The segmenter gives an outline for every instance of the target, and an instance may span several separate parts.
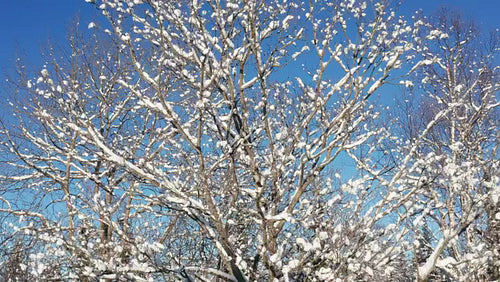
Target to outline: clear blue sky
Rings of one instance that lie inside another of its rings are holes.
[[[0,32],[1,36],[0,45],[0,77],[3,76],[3,71],[10,66],[18,50],[24,51],[28,56],[29,61],[38,65],[39,54],[41,47],[45,46],[49,37],[55,40],[64,40],[67,31],[70,24],[76,15],[80,15],[83,20],[88,22],[94,17],[98,16],[98,11],[83,0],[0,0]]]
[[[30,62],[39,65],[38,54],[41,48],[46,43],[49,36],[56,40],[63,40],[70,22],[77,14],[81,15],[84,26],[93,18],[100,16],[97,10],[91,5],[83,0],[0,0],[0,32],[2,40],[0,42],[0,77],[2,77],[3,71],[8,69],[16,55],[16,50],[24,50]],[[444,5],[463,12],[467,16],[477,21],[486,29],[500,28],[500,0],[405,0],[403,11],[422,9],[427,15]]]
[[[405,6],[407,10],[415,10],[422,9],[427,15],[432,13],[441,7],[444,6],[460,12],[468,18],[472,19],[484,28],[488,30],[500,28],[500,0],[403,0],[403,6]]]

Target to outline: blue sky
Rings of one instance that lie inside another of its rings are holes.
[[[38,63],[39,54],[42,47],[45,46],[49,37],[58,41],[65,39],[66,32],[75,16],[79,14],[83,20],[88,22],[93,17],[97,16],[99,12],[83,0],[0,0],[0,32],[2,40],[0,40],[0,69],[1,73],[11,66],[18,50],[23,51],[27,54],[30,62]]]
[[[30,63],[40,64],[38,54],[49,38],[59,41],[63,40],[67,30],[72,20],[78,13],[81,17],[85,27],[94,17],[99,17],[99,12],[91,5],[82,0],[0,0],[1,5],[0,14],[0,32],[2,40],[0,42],[0,70],[1,74],[11,66],[18,50],[24,51]],[[500,0],[405,0],[403,11],[409,11],[421,9],[428,15],[443,5],[462,12],[479,23],[486,29],[493,29],[500,28]]]

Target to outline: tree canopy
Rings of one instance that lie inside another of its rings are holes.
[[[457,14],[443,11],[436,16],[401,15],[391,1],[340,0],[336,1],[228,0],[186,1],[98,0],[89,2],[102,12],[102,20],[78,25],[69,35],[67,45],[49,47],[44,67],[31,67],[19,62],[17,76],[11,80],[11,113],[0,126],[0,201],[1,233],[0,270],[4,280],[147,281],[382,281],[471,281],[500,279],[500,112],[498,42],[497,33],[486,34]]]

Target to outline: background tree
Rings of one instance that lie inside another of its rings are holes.
[[[433,235],[433,251],[424,263],[420,261],[419,279],[424,280],[433,272],[437,271],[452,280],[498,280],[498,244],[491,241],[491,234],[500,234],[500,230],[494,230],[497,225],[498,202],[495,195],[498,188],[498,179],[494,175],[498,175],[499,118],[498,101],[499,79],[497,54],[498,50],[498,41],[496,32],[485,37],[474,24],[465,20],[458,14],[442,10],[429,25],[430,34],[440,38],[436,41],[427,41],[422,48],[427,51],[429,59],[438,58],[437,63],[425,66],[421,72],[422,83],[415,87],[406,101],[403,114],[408,116],[400,120],[406,128],[406,140],[415,145],[417,158],[421,172],[413,174],[412,179],[423,184],[423,190],[419,200],[420,211],[413,224],[427,226]],[[447,31],[440,35],[437,30]]]

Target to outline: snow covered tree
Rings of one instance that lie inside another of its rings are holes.
[[[495,60],[487,56],[470,57],[471,79],[439,78],[441,73],[454,72],[457,61],[435,48],[452,37],[441,27],[399,16],[386,1],[315,1],[241,0],[177,1],[104,0],[91,3],[104,14],[105,21],[88,23],[89,32],[74,32],[70,37],[70,48],[50,48],[46,64],[33,75],[20,63],[18,79],[13,82],[13,92],[19,100],[12,105],[14,116],[3,121],[1,131],[3,165],[0,212],[6,218],[4,247],[16,249],[13,237],[33,242],[23,268],[38,279],[82,280],[257,281],[410,280],[412,275],[423,281],[438,267],[456,280],[483,274],[479,262],[490,261],[496,256],[490,241],[490,253],[481,253],[483,239],[475,235],[484,231],[484,238],[498,235],[491,228],[498,206],[498,146],[498,122],[489,113],[495,113],[498,103]],[[390,117],[383,100],[393,98],[393,91],[422,84],[421,96],[437,102],[410,139],[399,136],[397,128],[383,122]],[[415,265],[415,243],[421,222],[428,222],[430,254]],[[450,127],[450,138],[432,139],[435,129]],[[462,42],[449,49],[452,54],[461,55]],[[444,256],[446,248],[468,256]]]
[[[434,270],[454,281],[487,280],[498,280],[498,241],[490,237],[499,235],[498,225],[499,157],[499,94],[500,80],[497,55],[499,48],[498,36],[495,32],[485,37],[474,24],[466,21],[459,15],[442,10],[429,26],[431,36],[439,37],[438,41],[426,41],[422,48],[426,51],[429,60],[435,59],[437,63],[428,65],[421,69],[420,77],[422,81],[406,100],[406,106],[408,117],[403,123],[407,128],[407,141],[415,151],[415,171],[408,175],[408,180],[421,185],[422,189],[416,200],[414,209],[417,215],[413,224],[429,230],[433,235],[432,251],[418,269],[419,280],[425,281]]]

